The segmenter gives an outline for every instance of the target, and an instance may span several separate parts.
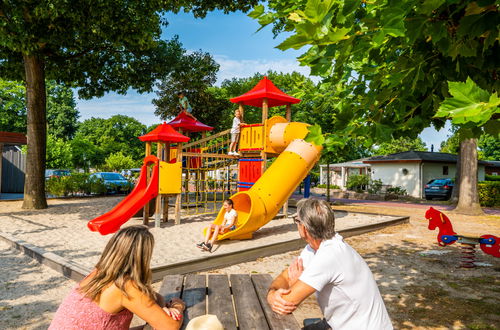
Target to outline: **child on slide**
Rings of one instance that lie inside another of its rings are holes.
[[[223,203],[223,207],[225,210],[224,219],[221,225],[214,224],[210,224],[206,229],[205,241],[198,244],[197,243],[197,247],[201,249],[206,251],[211,252],[213,245],[217,238],[218,234],[223,234],[236,228],[235,224],[237,217],[237,213],[234,209],[234,202],[230,199],[226,199]]]

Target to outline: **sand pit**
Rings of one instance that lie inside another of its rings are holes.
[[[120,201],[123,197],[113,197],[84,199],[50,200],[48,209],[37,211],[26,211],[20,209],[21,202],[2,202],[0,216],[1,232],[55,254],[89,269],[95,265],[104,247],[111,235],[103,236],[95,232],[91,232],[87,227],[87,222],[96,216],[105,213]],[[289,219],[281,219],[273,220],[256,232],[252,240],[236,241],[225,241],[216,247],[212,253],[201,252],[194,244],[202,240],[202,230],[214,219],[214,215],[183,217],[181,225],[175,225],[171,222],[163,224],[161,228],[153,228],[154,221],[150,221],[151,225],[151,231],[155,237],[155,247],[152,263],[152,268],[204,258],[209,255],[214,256],[296,239],[298,238],[295,224]],[[377,215],[355,214],[341,211],[336,213],[338,230],[386,221],[395,217]],[[141,218],[133,218],[123,226],[143,223]]]

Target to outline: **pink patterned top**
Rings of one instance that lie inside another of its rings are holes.
[[[125,309],[115,314],[108,313],[103,310],[94,302],[89,298],[83,296],[78,290],[79,286],[77,285],[64,300],[59,307],[49,327],[49,330],[88,329],[114,329],[129,329],[133,315],[129,310]]]

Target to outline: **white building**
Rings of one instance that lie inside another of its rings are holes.
[[[410,151],[381,156],[372,157],[364,161],[364,163],[371,165],[371,177],[373,180],[380,179],[384,185],[397,186],[404,188],[411,197],[424,198],[424,187],[430,180],[440,178],[455,178],[457,155],[435,152]],[[478,161],[478,180],[481,181],[485,179],[485,166],[489,163],[485,161]]]
[[[346,162],[333,164],[329,164],[330,176],[330,185],[336,185],[345,190],[347,179],[350,175],[368,174],[369,176],[370,170],[370,165],[363,162],[369,158],[361,158],[363,159],[354,160]],[[320,167],[320,184],[327,184],[327,165],[323,163]]]

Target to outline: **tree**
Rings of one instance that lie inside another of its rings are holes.
[[[498,138],[500,131],[500,99],[496,92],[491,93],[482,89],[478,86],[468,77],[465,82],[448,82],[450,97],[446,98],[439,107],[436,117],[442,117],[451,119],[452,124],[459,126],[458,132],[460,142],[459,161],[458,168],[460,169],[459,174],[459,196],[457,205],[455,211],[466,214],[475,215],[480,215],[484,214],[480,206],[477,185],[477,168],[478,164],[477,145],[477,137],[484,133],[491,133]]]
[[[125,156],[120,150],[120,152],[114,153],[109,155],[105,160],[104,166],[102,167],[106,170],[111,171],[116,171],[131,168],[135,166],[137,162],[133,162],[135,161],[129,156]]]
[[[71,139],[76,131],[79,113],[76,108],[76,104],[73,93],[71,89],[55,83],[55,81],[47,81],[47,119],[48,133],[58,138]],[[0,79],[0,130],[13,132],[26,133],[27,129],[26,98],[26,90],[22,82],[8,81]]]
[[[79,126],[75,139],[78,139],[79,143],[82,147],[89,143],[97,149],[91,150],[91,154],[85,156],[87,161],[91,161],[90,165],[97,166],[104,164],[105,159],[111,154],[122,152],[125,156],[129,156],[135,161],[140,161],[144,155],[144,144],[137,138],[147,133],[146,126],[141,123],[134,118],[122,115],[115,115],[108,119],[98,118],[91,118],[84,121]],[[82,161],[83,155],[82,155],[78,162]],[[97,155],[100,159],[94,159]]]
[[[181,54],[181,47],[176,38],[168,42],[160,40],[161,25],[166,23],[161,16],[162,10],[192,9],[199,17],[216,8],[228,11],[249,8],[256,0],[232,1],[153,1],[87,0],[72,2],[59,0],[45,1],[24,0],[3,2],[0,8],[0,77],[11,80],[22,80],[26,83],[28,152],[23,208],[46,208],[44,173],[46,144],[46,90],[45,79],[53,79],[68,86],[77,87],[80,97],[87,98],[104,95],[108,90],[124,93],[130,88],[143,92],[150,91],[154,82],[176,68],[177,60]]]
[[[54,169],[67,169],[73,167],[72,160],[72,153],[71,144],[63,139],[55,136],[51,134],[48,134],[47,139],[47,153],[46,157],[47,161],[47,167]]]
[[[415,139],[412,139],[401,137],[388,142],[385,142],[380,144],[376,150],[374,151],[374,155],[385,155],[402,152],[409,151],[427,151],[426,145],[419,136]]]
[[[335,124],[337,135],[343,137],[365,136],[367,144],[379,143],[402,136],[415,138],[421,130],[431,124],[440,129],[449,116],[435,116],[444,99],[450,95],[447,82],[464,82],[469,77],[487,92],[497,91],[500,86],[498,77],[499,29],[498,4],[493,0],[468,1],[462,0],[417,1],[413,0],[395,1],[375,0],[329,1],[309,0],[305,1],[271,0],[266,13],[264,6],[257,6],[250,15],[264,25],[274,23],[274,32],[291,31],[292,35],[277,47],[283,50],[310,45],[306,53],[299,57],[300,64],[310,66],[312,74],[320,75],[323,79],[324,90],[328,88],[337,100],[335,111],[340,119]],[[474,192],[459,197],[471,206],[474,202],[469,199]],[[474,182],[475,174],[469,173],[467,181]],[[469,127],[470,135],[479,130]],[[465,152],[473,153],[472,148],[464,148]],[[463,155],[465,159],[473,159],[468,155]]]
[[[479,138],[478,143],[479,150],[481,156],[478,158],[485,160],[491,160],[496,161],[500,160],[500,139],[492,135],[484,134]]]
[[[155,114],[165,120],[176,116],[179,112],[178,105],[179,103],[178,92],[184,91],[193,109],[193,114],[197,119],[206,124],[211,126],[218,125],[222,115],[220,107],[221,102],[224,108],[229,106],[229,101],[217,98],[215,94],[211,93],[209,89],[216,81],[216,74],[220,66],[215,62],[210,54],[198,51],[190,54],[185,55],[180,64],[182,70],[170,73],[161,82],[157,84],[158,90],[156,93],[159,97],[154,99],[153,103],[156,107]]]

